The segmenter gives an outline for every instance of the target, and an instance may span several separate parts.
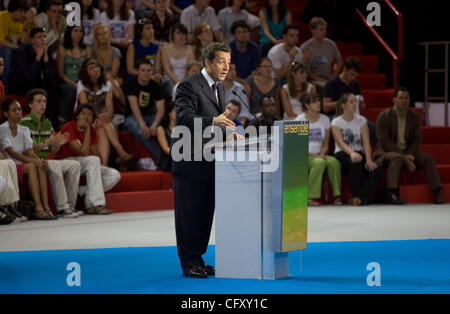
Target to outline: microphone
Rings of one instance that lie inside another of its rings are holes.
[[[237,90],[233,90],[232,93],[232,94],[236,96],[240,99],[242,103],[246,108],[248,110],[249,114],[253,116],[254,119],[256,119],[256,117],[251,111],[248,105],[240,96],[236,91]],[[247,95],[247,91],[246,93],[245,89],[242,89],[242,92],[246,95]]]

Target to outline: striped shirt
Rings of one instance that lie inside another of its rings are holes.
[[[41,117],[40,125],[39,127],[39,122],[37,118],[32,112],[26,116],[22,118],[22,120],[20,124],[29,128],[32,140],[35,145],[39,144],[49,138],[54,131],[51,123],[49,119],[44,116]],[[48,159],[48,147],[36,153],[41,159]]]

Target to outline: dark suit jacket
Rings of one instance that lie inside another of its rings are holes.
[[[213,118],[222,114],[225,110],[225,89],[223,84],[219,84],[221,100],[219,104],[213,91],[201,72],[199,72],[181,81],[177,88],[177,92],[175,100],[176,110],[176,122],[174,132],[178,126],[185,126],[190,130],[191,136],[191,157],[190,161],[172,161],[172,171],[175,175],[204,178],[214,175],[214,162],[207,161],[202,157],[202,161],[194,161],[194,137],[200,136],[202,145],[202,152],[205,145],[212,140],[213,136],[210,138],[202,138],[202,134],[194,134],[194,118],[200,118],[202,123],[201,132],[212,125]],[[183,137],[179,139],[172,139],[171,149]],[[183,152],[183,150],[177,147],[176,151]]]
[[[395,111],[393,108],[389,108],[380,113],[377,119],[377,124],[376,122],[378,142],[374,154],[374,160],[377,164],[382,165],[384,161],[384,154],[388,152],[395,152],[403,154],[412,155],[419,151],[422,139],[420,117],[415,111],[408,110],[406,117],[405,136],[407,147],[405,151],[401,151],[397,146],[398,130],[397,116]]]

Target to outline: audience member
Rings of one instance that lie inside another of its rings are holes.
[[[46,39],[46,45],[48,49],[49,56],[56,52],[57,48],[62,44],[66,26],[66,18],[63,16],[64,2],[60,0],[48,0],[46,7],[46,11],[40,13],[34,17],[34,27],[39,28],[43,28],[47,36]]]
[[[323,112],[332,119],[336,114],[336,103],[341,96],[346,93],[354,93],[357,97],[357,104],[356,113],[359,114],[365,107],[360,86],[356,79],[361,71],[361,64],[358,58],[350,57],[344,61],[344,69],[342,73],[328,81],[325,86],[323,102]]]
[[[61,133],[69,132],[69,142],[63,145],[55,155],[55,159],[68,159],[78,161],[81,167],[81,175],[86,176],[86,185],[79,188],[79,195],[84,196],[86,211],[89,214],[109,214],[114,212],[106,207],[105,193],[114,187],[120,181],[120,173],[115,169],[103,166],[100,163],[96,130],[92,124],[95,120],[96,116],[94,108],[88,104],[83,104],[77,107],[75,114],[75,120],[66,123],[61,129]]]
[[[173,14],[169,8],[169,0],[155,0],[154,4],[155,8],[154,12],[149,17],[153,24],[154,30],[154,39],[156,43],[160,45],[164,43],[169,43],[170,31],[171,27],[175,24],[175,20]]]
[[[186,37],[187,31],[183,24],[178,23],[174,25],[171,31],[171,41],[161,51],[161,57],[164,74],[162,86],[163,86],[164,94],[169,99],[172,95],[174,86],[185,77],[187,64],[195,59],[193,50],[190,46],[186,44]]]
[[[247,94],[249,98],[250,108],[251,114],[255,115],[260,111],[260,107],[263,98],[274,98],[279,109],[279,99],[280,80],[276,77],[272,77],[272,65],[271,61],[266,57],[261,58],[255,74],[249,77],[246,82],[245,86]]]
[[[286,80],[287,73],[291,66],[294,62],[301,63],[305,60],[301,49],[296,46],[299,38],[299,30],[297,26],[291,25],[287,25],[283,31],[282,42],[272,47],[269,51],[267,57],[272,61],[273,69],[276,75],[282,80]]]
[[[26,221],[27,218],[18,212],[16,207],[18,202],[20,198],[20,193],[18,183],[18,178],[16,165],[14,161],[10,159],[5,159],[0,153],[0,224],[8,224],[14,221]]]
[[[161,170],[167,172],[171,172],[171,159],[170,152],[171,134],[175,125],[176,111],[174,102],[169,102],[165,110],[165,115],[157,129],[157,139],[160,146],[161,147],[160,162],[159,166]]]
[[[202,62],[203,58],[203,49],[205,49],[209,44],[213,42],[214,39],[213,34],[209,25],[205,23],[199,23],[195,28],[192,38],[191,43],[193,47],[195,59],[200,62]]]
[[[145,58],[151,61],[153,72],[152,79],[160,83],[162,77],[161,72],[161,53],[158,45],[152,42],[154,39],[154,28],[151,20],[147,19],[142,19],[138,21],[136,32],[136,39],[128,46],[126,58],[127,70],[127,74],[126,79],[136,75],[137,72],[135,66],[136,61]]]
[[[234,21],[231,27],[231,32],[234,36],[235,40],[230,43],[232,63],[236,64],[237,76],[236,80],[237,80],[242,84],[244,84],[246,79],[249,77],[256,68],[259,62],[260,58],[260,50],[258,45],[250,40],[249,33],[250,29],[247,23],[242,20]]]
[[[98,9],[94,7],[93,0],[78,0],[79,5],[80,4],[82,12],[82,24],[84,32],[84,40],[83,38],[84,44],[92,47],[94,43],[94,26],[100,23],[100,13]]]
[[[203,68],[201,63],[200,62],[193,60],[195,61],[192,61],[187,65],[185,78],[190,76],[201,71],[202,69]],[[177,88],[179,84],[178,82],[174,87],[173,90],[172,97],[172,101],[174,101],[176,96]]]
[[[108,5],[105,11],[100,14],[100,23],[108,26],[111,32],[111,44],[123,49],[127,47],[129,43],[131,43],[134,38],[134,27],[136,22],[135,17],[134,11],[129,9],[128,8],[125,0],[107,0]]]
[[[337,103],[336,109],[338,115],[332,122],[332,132],[335,142],[335,156],[340,162],[343,171],[349,173],[352,197],[349,202],[352,206],[366,205],[370,204],[378,186],[381,176],[381,170],[372,158],[372,152],[369,137],[369,131],[366,119],[360,115],[356,115],[356,98],[354,94],[344,94]]]
[[[135,157],[125,151],[119,140],[118,133],[113,122],[114,109],[113,106],[113,96],[110,82],[106,80],[103,70],[99,63],[94,59],[87,59],[83,64],[80,71],[80,79],[77,88],[77,99],[79,104],[90,104],[94,108],[97,119],[94,119],[94,125],[96,129],[98,137],[98,151],[102,166],[107,166],[109,161],[110,153],[111,144],[116,151],[120,160],[120,169],[134,166]]]
[[[18,1],[13,1],[8,4],[8,9],[0,12],[0,55],[3,59],[4,67],[4,72],[3,81],[7,89],[7,81],[6,79],[9,74],[14,52],[19,48],[20,44],[24,43],[24,26],[23,21],[25,14],[29,7],[24,0],[16,0]]]
[[[228,5],[228,6],[222,9],[218,13],[218,19],[221,26],[222,31],[226,40],[229,42],[233,41],[234,37],[231,28],[235,21],[242,20],[246,22],[250,29],[258,28],[261,24],[259,18],[250,13],[245,9],[246,5],[246,0],[231,0]]]
[[[26,97],[27,105],[31,108],[31,112],[21,120],[21,125],[29,128],[33,144],[33,151],[43,160],[47,160],[47,168],[46,172],[51,184],[51,188],[56,210],[56,216],[64,218],[71,218],[78,217],[81,212],[76,212],[76,205],[80,175],[80,165],[77,161],[67,160],[48,160],[48,153],[55,154],[61,146],[68,142],[69,134],[55,133],[51,123],[44,115],[46,107],[46,103],[47,93],[42,89],[34,89],[27,93]]]
[[[133,10],[135,14],[137,20],[144,18],[148,16],[154,12],[156,8],[155,1],[156,0],[127,0],[127,4],[129,9]]]
[[[255,127],[257,132],[258,136],[266,134],[270,135],[272,132],[272,126],[274,125],[274,121],[277,120],[278,108],[277,102],[276,102],[275,98],[271,97],[264,96],[261,100],[260,109],[261,107],[261,115],[255,119],[254,119],[248,123],[247,127],[251,126]],[[260,127],[265,127],[266,129],[265,134],[264,132],[260,133]]]
[[[187,27],[188,35],[188,40],[191,41],[191,37],[193,33],[196,26],[201,23],[207,23],[211,28],[214,33],[216,40],[224,42],[226,41],[222,32],[220,23],[217,17],[214,9],[209,5],[211,0],[194,0],[194,4],[191,5],[183,10],[180,17],[180,22]]]
[[[96,59],[103,68],[106,78],[111,84],[114,97],[120,101],[123,105],[125,103],[125,99],[121,85],[123,79],[117,75],[120,67],[122,54],[118,48],[111,45],[111,34],[110,29],[105,25],[99,24],[94,27],[95,42],[92,52],[92,57]]]
[[[127,99],[127,109],[125,123],[125,129],[133,135],[153,156],[158,165],[160,161],[160,148],[155,138],[157,134],[157,128],[160,123],[165,111],[163,94],[160,85],[151,79],[152,68],[150,62],[144,59],[137,62],[137,75],[126,81],[124,88]]]
[[[307,59],[306,62],[310,76],[310,80],[316,85],[323,89],[327,81],[337,76],[341,71],[343,63],[341,55],[335,43],[326,37],[327,31],[327,23],[323,18],[315,17],[310,21],[309,26],[312,34],[312,38],[302,44],[300,48],[304,53],[309,50],[311,51],[310,55]],[[331,67],[334,61],[333,70]]]
[[[401,172],[404,167],[409,171],[413,173],[420,168],[424,170],[429,186],[433,193],[433,197],[434,203],[439,204],[443,203],[441,192],[442,186],[433,158],[428,154],[419,151],[422,139],[420,118],[418,114],[409,109],[410,101],[410,95],[409,90],[403,87],[399,87],[395,91],[393,100],[394,104],[392,108],[387,109],[378,115],[376,126],[377,128],[378,141],[374,156],[375,160],[380,167],[387,166],[387,203],[399,205],[407,203],[400,199],[398,191],[398,183]]]
[[[72,108],[76,101],[77,91],[77,85],[79,77],[80,68],[84,61],[92,56],[92,51],[90,47],[85,45],[83,39],[84,34],[82,26],[68,26],[65,32],[63,44],[58,47],[56,62],[59,77],[62,81],[60,88],[61,95],[60,100],[60,105],[58,114],[58,118],[61,122],[61,125],[66,122],[73,108]]]
[[[316,91],[315,86],[307,82],[308,73],[306,67],[303,63],[296,63],[296,62],[291,65],[287,74],[287,83],[283,85],[280,91],[280,95],[282,106],[284,111],[284,115],[283,120],[290,120],[295,119],[299,115],[304,113],[301,99],[310,93],[315,93]]]
[[[342,205],[341,192],[341,166],[339,162],[335,157],[327,155],[329,149],[330,135],[330,122],[327,116],[320,114],[321,107],[320,96],[316,93],[310,93],[303,98],[302,105],[304,113],[297,117],[296,121],[309,121],[309,161],[308,184],[308,205],[313,206],[317,206],[321,203],[317,200],[321,198],[322,182],[325,171],[326,171],[333,191],[334,205]]]
[[[282,39],[283,31],[286,25],[290,25],[292,22],[292,16],[290,12],[286,9],[284,0],[266,0],[265,6],[259,13],[259,17],[261,22],[260,37],[260,42],[261,52],[262,56],[267,56],[268,51],[275,45],[281,43]]]
[[[2,104],[2,111],[7,121],[0,125],[1,153],[4,157],[12,160],[16,163],[19,188],[24,180],[24,175],[26,175],[29,189],[33,200],[35,209],[34,218],[44,220],[51,220],[56,219],[51,210],[48,201],[46,172],[48,165],[47,161],[39,158],[33,151],[33,142],[31,138],[30,131],[27,127],[20,125],[22,114],[22,110],[20,104],[14,99],[7,99]]]
[[[236,72],[236,68],[235,64],[231,63],[226,78],[223,82],[226,94],[226,102],[229,103],[234,101],[239,103],[239,120],[245,122],[239,124],[245,125],[247,121],[254,119],[254,116],[249,113],[247,108],[249,107],[249,103],[246,91],[244,85],[238,82]]]

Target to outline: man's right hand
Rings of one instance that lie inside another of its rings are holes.
[[[227,128],[227,127],[232,129],[233,130],[234,130],[236,126],[234,122],[227,118],[228,112],[228,110],[225,111],[225,112],[218,116],[213,118],[213,125],[220,127],[222,129],[226,130]]]
[[[403,155],[407,170],[411,172],[414,172],[416,169],[416,167],[414,163],[414,156],[410,155]]]

